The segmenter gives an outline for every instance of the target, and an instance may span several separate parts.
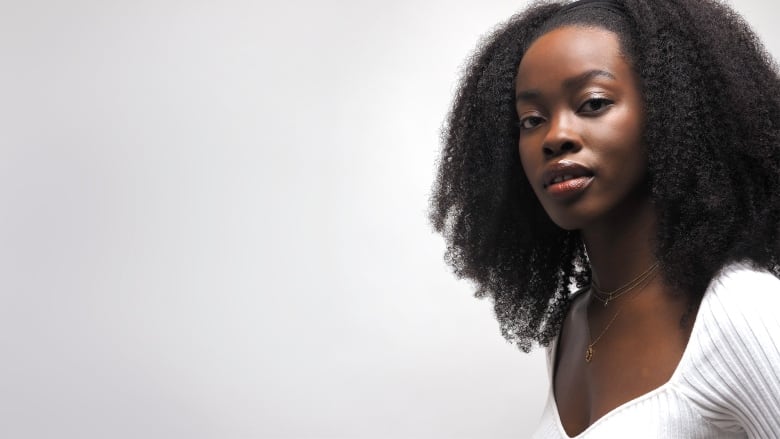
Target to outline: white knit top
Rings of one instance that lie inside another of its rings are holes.
[[[732,265],[721,271],[710,284],[703,298],[686,348],[678,365],[669,381],[652,391],[622,404],[596,421],[575,438],[662,438],[666,439],[731,438],[780,438],[780,280],[769,273],[750,269],[743,265]],[[532,437],[536,439],[554,439],[569,438],[561,424],[551,384],[548,399],[540,424]],[[551,383],[557,340],[547,348],[548,368]]]

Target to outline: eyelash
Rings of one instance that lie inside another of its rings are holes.
[[[586,101],[583,104],[580,108],[580,110],[584,107],[595,102],[601,103],[602,105],[599,109],[587,111],[590,113],[595,113],[599,112],[605,107],[607,107],[613,103],[614,102],[610,100],[605,98],[591,98]]]
[[[614,102],[612,100],[605,98],[598,97],[596,98],[592,98],[587,100],[579,107],[578,112],[584,113],[587,115],[598,115],[607,107],[611,106]],[[529,127],[524,126],[527,121],[536,121],[540,123],[544,119],[539,116],[529,116],[520,119],[517,123],[518,128],[522,130],[529,130],[535,128],[537,125]],[[585,111],[582,109],[595,103],[600,104],[599,108]]]
[[[526,127],[524,126],[525,122],[532,120],[542,120],[543,118],[536,116],[530,116],[522,118],[517,123],[518,128],[522,130],[527,130],[535,128],[537,126],[530,127]]]

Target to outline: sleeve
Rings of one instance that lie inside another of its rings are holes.
[[[705,329],[711,348],[700,366],[704,368],[703,375],[708,376],[710,392],[709,399],[719,407],[721,425],[730,429],[744,430],[749,438],[780,438],[780,342],[780,280],[770,273],[743,269],[724,273],[713,287],[712,296],[707,305],[711,316]]]

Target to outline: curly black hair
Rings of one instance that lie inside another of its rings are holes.
[[[667,284],[697,304],[715,273],[727,263],[741,261],[780,275],[780,81],[776,65],[744,20],[727,6],[715,0],[620,0],[622,16],[601,8],[585,7],[562,13],[566,4],[541,1],[511,18],[480,43],[468,64],[443,131],[443,147],[431,199],[430,218],[435,230],[443,234],[447,243],[446,259],[459,277],[474,281],[477,297],[491,297],[503,336],[527,353],[535,342],[545,346],[557,335],[571,299],[570,289],[590,283],[590,267],[579,232],[560,229],[550,220],[533,193],[520,163],[514,83],[519,63],[530,44],[543,33],[560,26],[574,25],[604,28],[618,34],[623,54],[638,74],[646,111],[643,139],[647,146],[649,182],[657,216],[656,255]]]

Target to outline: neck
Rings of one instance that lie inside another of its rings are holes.
[[[581,231],[591,265],[592,275],[602,289],[609,290],[616,289],[629,282],[656,262],[654,251],[654,244],[656,228],[656,217],[652,204],[648,200],[628,210],[629,213],[610,220],[606,220]]]

